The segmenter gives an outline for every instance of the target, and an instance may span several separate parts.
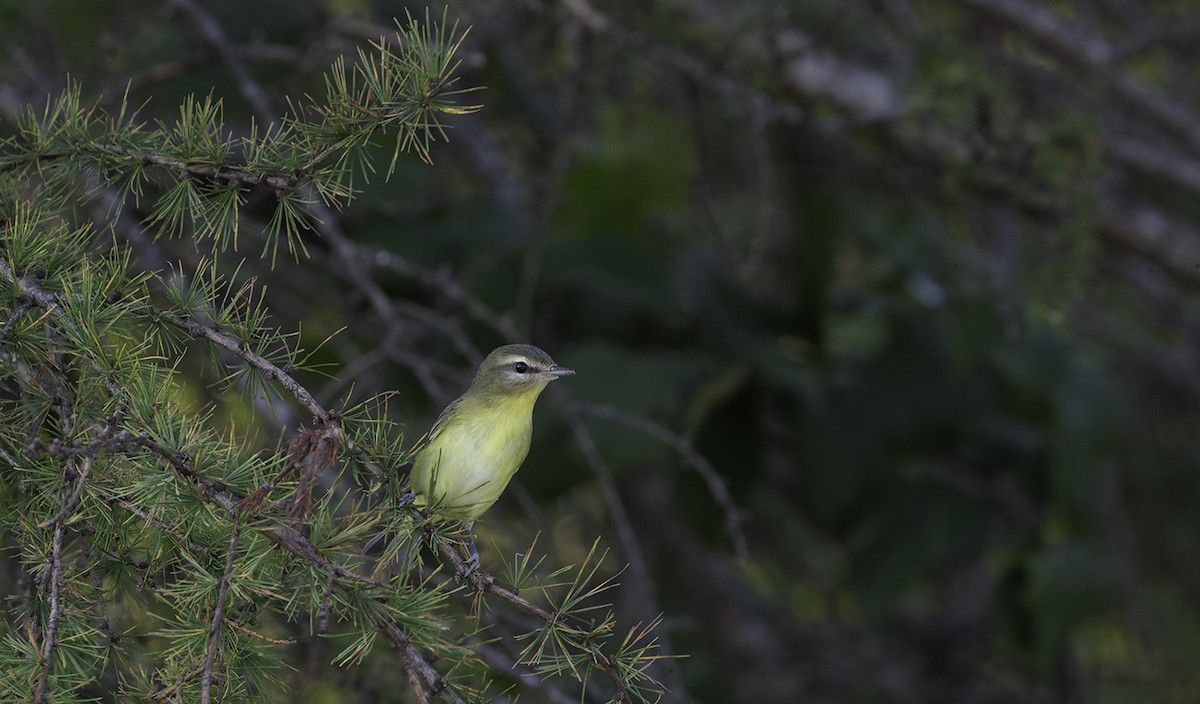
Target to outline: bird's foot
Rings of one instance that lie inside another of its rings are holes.
[[[480,565],[480,560],[478,554],[474,553],[472,556],[464,561],[458,574],[460,579],[465,579],[478,569]]]
[[[466,528],[468,536],[468,543],[470,550],[470,556],[463,562],[460,578],[464,579],[470,575],[480,567],[480,557],[476,545],[472,528],[472,523],[467,523]]]
[[[410,491],[406,493],[399,497],[398,502],[398,506],[401,507],[407,506],[413,504],[415,501],[416,497],[415,493]]]

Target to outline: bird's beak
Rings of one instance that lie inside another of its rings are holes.
[[[552,365],[544,372],[554,378],[569,376],[575,374],[574,370],[556,365]]]

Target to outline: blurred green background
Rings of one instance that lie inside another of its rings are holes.
[[[463,84],[485,86],[463,100],[484,105],[478,114],[455,117],[430,166],[402,157],[392,178],[360,179],[358,196],[333,216],[366,258],[356,276],[315,233],[304,240],[310,256],[259,262],[269,194],[250,197],[239,252],[223,255],[260,279],[277,322],[317,341],[346,326],[325,349],[335,379],[308,379],[329,403],[399,389],[392,410],[415,437],[463,386],[480,353],[513,338],[538,344],[580,374],[557,387],[538,413],[535,445],[514,489],[481,524],[485,565],[524,547],[536,532],[561,563],[578,561],[599,534],[626,570],[616,606],[632,622],[663,613],[666,651],[689,656],[658,665],[672,702],[1188,702],[1200,701],[1200,518],[1200,365],[1200,200],[1200,55],[1195,50],[1195,7],[1189,2],[939,0],[932,2],[530,0],[516,3],[450,2],[447,16],[472,27],[460,53]],[[39,107],[71,78],[108,109],[126,93],[145,119],[173,120],[187,94],[221,98],[230,128],[243,133],[284,113],[286,96],[320,95],[322,70],[425,6],[371,1],[125,2],[0,2],[0,131],[25,103]],[[133,245],[138,266],[153,270],[210,253],[137,230],[138,205],[95,218]],[[382,324],[364,296],[362,272],[394,303],[395,319]],[[320,682],[306,682],[308,701],[322,701]],[[304,420],[284,413],[265,432]]]

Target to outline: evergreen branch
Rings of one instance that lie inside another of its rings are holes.
[[[171,697],[185,686],[189,682],[202,673],[204,665],[201,663],[181,675],[169,686],[149,694],[147,698],[156,701],[162,701]]]
[[[428,702],[431,694],[453,704],[467,704],[449,688],[449,679],[437,672],[398,624],[378,610],[372,616],[375,629],[386,637],[400,653],[407,676],[419,701]],[[320,554],[307,538],[298,532],[277,524],[265,532],[270,539],[327,574],[332,586],[334,576],[342,580],[377,587],[386,595],[394,591],[394,586],[364,576],[335,564]]]
[[[322,555],[306,536],[284,525],[276,524],[266,527],[263,534],[273,542],[333,578],[369,586],[386,591],[394,590],[394,586],[347,569],[331,561]]]
[[[114,434],[116,426],[125,411],[124,404],[127,394],[119,397],[120,401],[118,408],[108,419],[95,440],[90,444],[98,449],[96,451],[83,453],[82,465],[76,474],[74,488],[70,496],[57,513],[52,517],[39,523],[36,528],[42,530],[66,520],[72,513],[82,498],[84,487],[99,448],[105,445],[105,441]],[[66,458],[70,464],[70,458]]]
[[[16,285],[21,294],[25,297],[24,303],[35,305],[48,313],[52,313],[59,309],[60,304],[58,295],[44,290],[34,281],[28,277],[17,275],[6,258],[0,257],[0,274]]]
[[[205,499],[216,501],[235,517],[235,526],[227,556],[226,569],[221,578],[217,604],[209,630],[206,660],[203,665],[192,670],[166,690],[157,692],[156,696],[168,696],[194,678],[202,675],[202,701],[210,701],[213,664],[219,644],[219,628],[224,618],[224,608],[237,549],[242,500],[217,482],[205,478],[189,465],[184,457],[163,447],[148,437],[123,431],[85,445],[71,446],[54,443],[33,443],[30,448],[46,451],[50,455],[70,460],[81,456],[89,460],[102,450],[114,450],[130,447],[143,447],[164,458],[179,476],[198,482],[205,488]],[[334,563],[320,553],[304,535],[281,524],[267,524],[263,532],[271,541],[340,582],[361,584],[379,589],[383,594],[375,598],[381,601],[394,591],[394,586],[357,573]],[[464,701],[447,689],[446,679],[437,673],[407,636],[393,623],[383,621],[376,619],[376,627],[400,649],[408,667],[421,674],[422,687],[428,686],[428,692],[456,704]],[[121,505],[128,507],[145,520],[152,520],[145,513],[122,501]],[[60,609],[56,589],[51,595],[51,610]],[[47,637],[57,630],[57,621],[52,612],[51,625]],[[56,570],[51,578],[61,581],[60,573]],[[55,558],[54,563],[61,570],[61,559]],[[56,525],[56,531],[60,531],[63,525],[60,520]]]
[[[324,409],[308,390],[298,382],[287,372],[257,353],[249,349],[246,343],[215,328],[166,311],[154,310],[152,314],[155,318],[166,322],[198,338],[207,340],[231,353],[265,374],[267,378],[276,381],[295,397],[322,425],[328,425],[334,420],[334,416]]]
[[[540,619],[545,627],[553,627],[561,624],[567,614],[561,611],[551,612],[533,603],[521,596],[497,584],[494,577],[480,570],[474,570],[466,578],[477,592],[495,595],[519,609]],[[572,638],[568,639],[571,645],[586,655],[588,661],[606,674],[615,689],[611,701],[618,703],[630,703],[634,701],[630,694],[630,684],[620,671],[616,659],[602,652],[598,645],[585,638]],[[455,568],[456,574],[466,574],[467,563],[448,542],[439,541],[437,547],[444,560]]]
[[[45,451],[54,457],[67,458],[82,456],[86,458],[94,457],[101,449],[119,449],[130,446],[142,447],[165,459],[179,476],[198,483],[204,488],[204,495],[211,498],[233,515],[240,515],[244,498],[229,490],[221,483],[203,476],[188,464],[184,457],[162,446],[147,436],[122,431],[110,437],[81,446],[68,446],[57,443],[32,443],[31,448]],[[386,590],[394,589],[391,585],[343,568],[323,557],[307,538],[300,533],[281,524],[265,526],[264,534],[274,542],[333,577]],[[118,504],[131,509],[140,517],[171,533],[182,540],[187,539],[165,525],[123,500],[118,500]],[[200,553],[208,550],[187,540]]]
[[[272,638],[251,629],[226,616],[224,619],[224,624],[234,630],[236,630],[249,636],[274,645],[294,645],[297,641],[291,638],[287,639],[280,639]]]
[[[64,313],[62,300],[59,294],[46,291],[34,278],[18,275],[7,258],[0,256],[0,274],[16,286],[21,295],[17,309],[0,330],[0,343],[11,336],[13,328],[18,318],[36,307],[42,309],[46,316],[52,316],[61,322],[65,330],[78,334],[80,327],[77,322]],[[96,363],[94,359],[89,358],[90,364],[103,379],[107,388],[118,400],[116,408],[105,421],[108,433],[120,423],[128,409],[129,394],[110,378],[109,371]],[[52,392],[59,407],[63,407],[66,402],[59,384],[47,380],[53,387]]]
[[[42,636],[43,641],[38,663],[39,671],[38,679],[33,691],[33,700],[39,702],[49,702],[50,692],[48,688],[48,682],[52,667],[52,660],[55,650],[58,646],[58,633],[59,621],[62,614],[61,594],[62,582],[62,548],[64,525],[60,522],[55,524],[50,558],[51,564],[49,606],[50,611],[47,626]]]
[[[48,605],[49,613],[42,637],[41,648],[37,655],[38,676],[32,692],[33,702],[48,702],[50,697],[49,683],[55,653],[59,646],[59,626],[63,611],[62,596],[63,576],[62,553],[65,528],[62,521],[55,521],[51,543]],[[59,417],[59,423],[64,436],[70,437],[76,428],[77,412],[65,393],[67,370],[63,355],[55,355],[56,359],[49,366],[50,371],[45,375],[42,384],[50,386],[53,405]],[[62,311],[59,299],[25,277],[18,277],[6,259],[0,257],[0,270],[17,288],[23,296],[45,309],[46,318]],[[73,469],[74,461],[68,458],[63,465],[62,477],[64,481],[68,471]],[[71,496],[64,499],[59,513],[68,514]],[[44,581],[39,581],[38,592],[45,591]],[[74,322],[65,316],[56,315],[70,323]],[[84,475],[89,470],[85,466]]]
[[[454,59],[467,33],[447,25],[445,15],[436,23],[426,14],[424,26],[410,17],[397,31],[393,45],[381,39],[372,43],[374,54],[359,50],[359,62],[350,65],[340,57],[325,75],[326,105],[306,96],[304,101],[290,102],[291,114],[271,122],[262,137],[254,126],[249,137],[238,140],[226,136],[220,101],[186,99],[176,125],[147,128],[123,99],[117,116],[82,104],[78,85],[73,83],[39,115],[30,109],[20,113],[16,136],[0,141],[0,173],[62,186],[89,174],[106,184],[124,178],[123,194],[140,195],[150,167],[169,173],[173,183],[156,201],[151,219],[165,230],[182,231],[190,221],[223,248],[236,238],[241,192],[259,186],[273,189],[278,199],[264,252],[276,250],[279,234],[287,235],[289,247],[305,248],[299,230],[310,227],[305,209],[315,203],[314,194],[328,204],[354,196],[353,176],[360,170],[365,179],[375,170],[365,150],[378,133],[394,130],[398,133],[387,174],[392,175],[400,152],[414,151],[428,163],[432,143],[447,136],[439,115],[473,113],[479,106],[459,106],[453,101],[471,89],[456,89],[459,62]],[[230,71],[260,121],[272,120],[269,102],[215,20],[192,0],[172,0]]]
[[[93,464],[94,456],[85,455],[80,469],[77,474],[74,488],[69,498],[54,516],[39,523],[36,528],[43,530],[49,527],[63,522],[71,515],[81,499],[85,482]]]
[[[402,661],[411,681],[416,680],[418,684],[425,685],[414,688],[422,702],[428,702],[428,695],[433,695],[453,704],[466,704],[466,702],[449,688],[449,681],[428,663],[400,626],[393,621],[377,614],[375,616],[377,627],[400,653]]]
[[[50,443],[34,440],[29,446],[31,450],[45,451],[52,456],[63,458],[79,457],[93,457],[102,450],[122,450],[128,447],[141,447],[165,460],[176,474],[199,485],[204,495],[213,499],[231,513],[235,512],[237,500],[241,498],[229,490],[223,483],[199,473],[187,463],[185,456],[161,445],[145,434],[136,434],[129,431],[121,431],[108,437],[101,438],[83,445],[65,445],[56,441]]]
[[[312,175],[306,171],[301,171],[289,176],[268,172],[254,172],[244,168],[222,164],[206,164],[143,150],[128,149],[114,145],[103,145],[95,147],[98,152],[118,157],[134,159],[142,166],[154,166],[194,177],[204,177],[242,188],[249,188],[257,186],[267,187],[279,193],[290,193],[305,183]],[[47,154],[44,158],[52,158],[55,154]]]
[[[336,415],[324,409],[308,390],[286,371],[250,349],[246,343],[215,328],[169,312],[152,309],[150,313],[154,319],[164,321],[198,338],[207,340],[223,348],[262,372],[270,379],[276,380],[324,425],[336,427],[339,437],[345,440],[355,458],[375,476],[384,476],[384,471],[366,451],[342,432]],[[24,299],[49,313],[61,312],[60,295],[46,291],[31,278],[17,275],[6,258],[0,257],[0,274],[16,284]],[[190,471],[186,464],[178,461],[168,450],[164,455],[180,471]],[[156,452],[164,449],[152,443],[146,444],[147,438],[137,440]],[[117,397],[123,400],[117,409],[122,410],[129,395],[126,391]],[[76,323],[63,315],[64,325],[74,329]],[[223,487],[205,486],[219,495]],[[122,434],[121,439],[136,439]]]
[[[237,549],[242,501],[234,494],[198,474],[180,455],[160,446],[151,439],[123,431],[108,438],[81,446],[66,446],[59,444],[40,444],[36,447],[58,457],[71,458],[80,456],[90,458],[103,449],[116,449],[126,446],[144,447],[166,459],[179,476],[200,482],[207,487],[205,498],[216,501],[236,518],[228,552],[225,571],[221,577],[217,603],[209,630],[206,660],[202,666],[194,669],[175,683],[165,692],[177,691],[194,677],[203,675],[202,688],[202,701],[210,701],[213,663],[219,643],[219,628],[224,618],[224,608]],[[281,524],[267,524],[263,532],[271,541],[328,575],[331,580],[337,579],[343,583],[355,583],[377,588],[383,593],[375,599],[382,601],[394,591],[394,586],[357,573],[334,563],[320,553],[304,535]],[[454,704],[459,704],[464,701],[449,690],[445,678],[436,672],[399,626],[378,616],[375,626],[400,649],[407,666],[421,675],[422,693],[428,686],[428,692]],[[51,596],[52,609],[57,608],[58,598],[56,590]],[[150,518],[140,509],[137,514],[146,519]],[[63,522],[58,522],[55,530],[61,530]],[[54,628],[57,621],[52,616],[51,624]]]
[[[26,314],[35,307],[35,302],[27,298],[22,298],[19,302],[13,313],[0,328],[0,343],[9,339],[17,322]]]
[[[220,630],[224,620],[224,612],[230,580],[236,560],[240,535],[240,523],[235,512],[224,572],[218,582],[218,596],[209,630],[201,686],[201,704],[210,704],[212,700],[213,670],[220,640]]]
[[[159,530],[170,535],[193,552],[206,555],[209,551],[208,547],[197,543],[169,524],[148,514],[135,504],[125,499],[117,498],[110,500],[114,503]]]
[[[375,477],[384,476],[384,470],[368,452],[345,434],[341,427],[339,414],[324,409],[307,388],[302,385],[290,374],[288,369],[279,367],[264,357],[250,350],[248,344],[216,328],[170,312],[154,309],[150,314],[157,319],[162,320],[200,339],[206,340],[224,349],[260,371],[269,379],[277,381],[301,403],[320,424],[336,429],[339,439],[345,441],[355,459],[368,469]]]
[[[345,436],[337,422],[337,415],[324,409],[308,390],[291,376],[289,372],[249,349],[248,344],[213,327],[167,311],[151,309],[150,314],[154,319],[164,321],[198,338],[207,340],[226,350],[262,372],[267,378],[276,380],[287,390],[324,425],[336,428],[339,438],[346,439],[355,457],[377,476],[381,476],[383,471],[367,452]],[[207,490],[220,497],[225,488],[191,472],[190,467],[173,453],[152,442],[148,436],[139,436],[123,431],[110,436],[103,434],[88,448],[70,448],[64,451],[85,453],[107,445],[115,446],[125,442],[138,443],[159,454],[169,461],[175,469],[185,476],[201,481]],[[25,299],[50,314],[59,315],[62,311],[62,302],[58,294],[45,291],[37,282],[28,277],[17,275],[6,258],[0,257],[0,273],[15,284]],[[117,409],[122,410],[129,395],[128,390],[118,389],[109,384],[109,388],[122,402]],[[64,326],[74,329],[78,327],[68,316],[62,315]],[[112,418],[109,423],[115,423],[118,418]]]

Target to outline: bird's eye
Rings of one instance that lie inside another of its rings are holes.
[[[523,361],[519,361],[514,364],[514,369],[517,373],[522,374],[526,373],[529,369],[529,365]]]

